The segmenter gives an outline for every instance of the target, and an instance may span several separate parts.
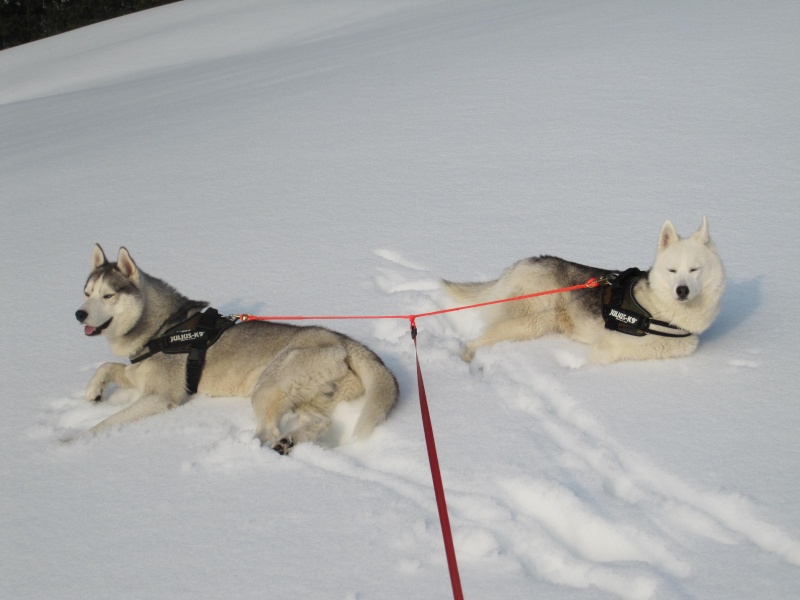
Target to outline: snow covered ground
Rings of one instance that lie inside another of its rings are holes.
[[[451,595],[419,416],[412,346],[405,321],[341,322],[335,326],[372,346],[396,373],[403,391],[396,412],[369,440],[334,449],[302,445],[286,458],[255,445],[248,401],[199,397],[178,410],[112,432],[64,443],[132,399],[122,391],[98,407],[81,399],[93,367],[112,357],[102,339],[86,339],[74,319],[95,241],[113,255],[124,244],[143,269],[226,312],[285,314],[413,313],[437,307],[436,278],[491,278],[520,257],[547,253],[608,267],[649,266],[665,218],[686,235],[707,215],[730,278],[722,313],[690,359],[601,366],[586,365],[586,347],[558,337],[482,350],[469,367],[457,357],[458,331],[475,327],[475,315],[421,320],[419,345],[466,598],[582,599],[800,598],[800,423],[797,308],[800,213],[800,4],[793,0],[754,3],[501,0],[185,1],[0,52],[1,306],[6,317],[1,349],[0,597],[17,599],[164,598],[438,599]]]

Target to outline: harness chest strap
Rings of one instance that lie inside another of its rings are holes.
[[[236,324],[233,320],[221,316],[215,308],[209,308],[204,311],[196,314],[185,321],[168,330],[165,334],[148,342],[141,352],[129,358],[133,365],[161,352],[168,354],[187,354],[186,375],[186,388],[189,394],[196,394],[204,365],[206,350],[216,342],[224,331]]]
[[[638,281],[647,274],[636,268],[630,268],[620,273],[611,273],[602,279],[607,287],[603,290],[601,311],[605,324],[605,328],[626,334],[640,337],[649,334],[667,337],[687,337],[692,334],[670,323],[652,318],[651,314],[637,302],[633,294],[633,288]],[[662,329],[654,329],[653,325],[657,327]]]

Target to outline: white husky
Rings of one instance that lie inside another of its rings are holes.
[[[75,314],[88,336],[105,335],[114,354],[129,357],[133,364],[105,363],[99,367],[87,386],[86,398],[98,402],[108,384],[140,390],[142,396],[133,404],[95,426],[92,432],[147,417],[185,403],[195,391],[212,396],[250,396],[256,420],[256,435],[262,443],[283,454],[297,443],[316,440],[331,426],[331,413],[338,404],[363,398],[363,404],[354,435],[364,437],[383,421],[398,399],[398,385],[392,373],[370,349],[345,335],[323,328],[254,321],[235,324],[207,307],[207,303],[189,300],[164,282],[140,270],[124,247],[120,249],[117,262],[109,262],[98,244],[92,253],[92,270],[84,288],[85,302]],[[286,432],[287,423],[297,426]]]
[[[497,280],[479,283],[457,283],[443,281],[444,288],[452,298],[461,303],[474,303],[519,296],[580,284],[594,277],[615,283],[605,287],[591,288],[499,304],[484,310],[487,324],[481,336],[465,344],[461,357],[471,361],[478,348],[509,340],[526,340],[552,333],[563,333],[573,339],[590,345],[591,362],[608,363],[617,361],[688,356],[698,345],[698,335],[707,329],[718,314],[725,284],[724,268],[709,234],[707,220],[704,216],[700,228],[688,238],[680,238],[671,222],[667,220],[661,229],[655,261],[649,272],[625,271],[620,279],[618,271],[589,267],[550,256],[543,256],[521,260],[505,271]]]

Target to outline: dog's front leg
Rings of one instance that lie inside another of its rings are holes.
[[[140,420],[150,416],[165,412],[186,401],[188,396],[181,400],[172,400],[165,396],[154,394],[147,394],[142,396],[131,405],[115,414],[109,417],[90,429],[90,432],[94,433],[109,428]]]
[[[99,366],[87,386],[85,394],[86,399],[91,401],[98,402],[102,399],[103,392],[109,384],[114,384],[123,388],[131,388],[135,387],[133,383],[125,373],[126,365],[119,363],[108,362]]]

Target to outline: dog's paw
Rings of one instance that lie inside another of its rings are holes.
[[[461,346],[459,355],[461,359],[465,362],[470,363],[472,362],[475,356],[475,351],[466,344]]]
[[[109,383],[116,380],[115,376],[119,370],[124,369],[123,365],[116,363],[104,363],[98,367],[88,384],[85,393],[85,398],[92,402],[98,402],[102,400],[102,395]]]
[[[98,403],[102,401],[102,395],[105,385],[104,379],[96,374],[88,384],[84,395],[86,400],[94,403]]]
[[[294,445],[293,440],[287,436],[282,438],[277,442],[270,447],[280,455],[287,455],[291,449]]]
[[[557,363],[562,366],[571,369],[578,369],[586,364],[586,358],[565,350],[560,350],[555,352],[554,357]]]

